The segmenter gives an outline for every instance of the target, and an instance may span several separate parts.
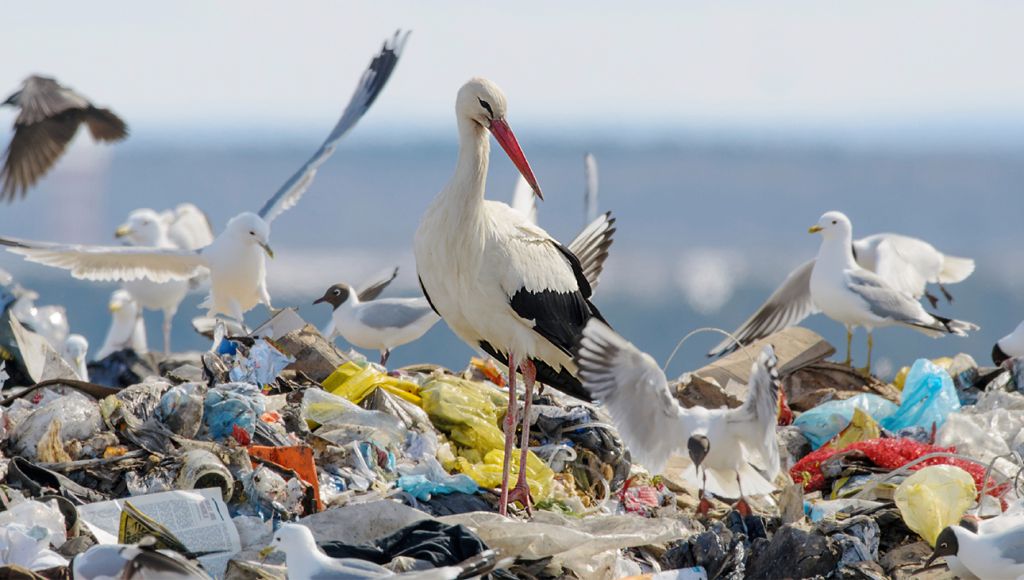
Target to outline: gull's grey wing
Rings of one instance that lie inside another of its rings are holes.
[[[596,159],[593,154],[587,153],[584,158],[586,186],[584,196],[585,216],[588,223],[593,222],[598,216],[598,171]]]
[[[390,284],[397,276],[399,268],[395,267],[389,277],[372,283],[359,291],[357,295],[360,302],[366,302],[371,301],[378,297]]]
[[[661,472],[670,454],[684,444],[689,435],[683,421],[686,413],[671,394],[666,377],[655,361],[597,319],[590,319],[585,328],[575,356],[579,371],[578,375],[584,387],[609,413],[634,459],[655,473]]]
[[[1019,526],[999,533],[981,536],[984,541],[993,545],[1001,556],[1006,559],[1017,565],[1024,564],[1024,526]]]
[[[70,271],[72,276],[80,279],[114,281],[118,280],[127,281],[144,278],[157,282],[165,282],[171,280],[187,280],[206,267],[206,262],[200,253],[188,250],[125,246],[115,247],[59,244],[0,237],[0,246],[6,246],[10,252],[24,256],[29,261]]]
[[[21,109],[15,121],[15,125],[27,125],[39,122],[64,112],[70,109],[84,109],[91,106],[88,100],[83,96],[68,88],[61,86],[54,78],[32,75],[24,80],[22,89],[8,99]]]
[[[942,265],[942,255],[930,244],[922,240],[893,234],[880,234],[865,239],[874,245],[874,268],[865,268],[874,271],[894,288],[919,299],[924,294],[927,283],[938,280]]]
[[[411,301],[378,301],[372,302],[361,308],[359,318],[361,322],[374,329],[395,328],[401,328],[411,325],[426,316],[437,317],[425,299],[419,299]]]
[[[889,285],[885,280],[878,275],[867,270],[860,269],[846,271],[847,288],[863,299],[872,313],[880,317],[922,328],[945,332],[943,325],[931,315],[926,312],[920,303],[910,295]]]
[[[708,354],[709,357],[721,356],[774,333],[797,324],[810,315],[819,312],[811,297],[810,288],[810,280],[814,264],[813,258],[792,271],[783,282],[754,314],[732,333],[740,345],[728,337],[715,346]]]
[[[766,474],[769,481],[773,480],[780,470],[779,452],[775,433],[778,417],[778,403],[781,387],[777,370],[778,360],[771,345],[765,345],[752,367],[747,398],[741,406],[729,412],[728,421],[739,426],[743,436],[744,448],[760,457],[757,466]]]
[[[616,231],[614,226],[616,219],[612,217],[611,212],[606,212],[592,221],[576,237],[568,246],[568,250],[579,259],[583,274],[590,286],[592,293],[596,290],[600,274],[603,272],[604,264],[609,254],[609,249],[613,242],[613,236]]]
[[[410,33],[398,31],[394,36],[385,42],[379,54],[372,59],[369,66],[362,76],[357,88],[334,128],[320,147],[313,155],[266,203],[259,212],[259,216],[269,223],[286,210],[294,206],[311,184],[319,167],[332,155],[338,141],[361,119],[382,91],[395,68]]]

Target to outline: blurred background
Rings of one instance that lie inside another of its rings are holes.
[[[418,295],[411,245],[419,217],[453,171],[457,146],[453,110],[455,91],[469,76],[484,75],[498,83],[509,96],[509,119],[546,193],[538,222],[566,242],[583,226],[583,154],[593,151],[600,166],[600,207],[617,215],[619,230],[596,302],[617,330],[662,362],[685,333],[705,325],[731,330],[748,317],[793,267],[815,255],[819,241],[805,232],[826,210],[839,209],[851,216],[855,236],[890,231],[924,238],[946,253],[976,258],[978,270],[964,283],[949,287],[957,302],[940,306],[939,313],[977,322],[983,329],[968,339],[933,340],[903,328],[876,333],[876,370],[883,374],[920,357],[967,352],[986,363],[992,343],[1015,327],[1024,313],[1024,228],[1024,76],[1019,74],[1024,3],[994,2],[699,2],[521,1],[507,9],[479,2],[346,3],[302,0],[286,3],[245,0],[164,5],[130,2],[71,3],[39,1],[5,6],[0,82],[3,99],[30,73],[49,74],[121,115],[130,124],[131,138],[114,146],[96,146],[80,134],[67,155],[25,200],[0,208],[0,234],[46,240],[110,245],[115,227],[136,207],[163,209],[191,200],[207,212],[217,232],[237,212],[257,209],[317,147],[334,123],[370,57],[397,27],[413,31],[399,66],[379,100],[324,167],[300,204],[275,222],[272,239],[278,258],[269,263],[270,289],[276,306],[297,305],[305,319],[323,327],[330,307],[309,305],[331,282],[346,281],[356,285],[399,264],[402,273],[386,295]],[[3,252],[0,265],[41,295],[38,304],[65,303],[73,329],[100,345],[108,325],[107,300],[115,285],[88,283]],[[440,323],[422,340],[395,351],[393,363],[433,362],[461,368],[472,353]],[[174,350],[207,348],[189,324],[201,295],[187,299],[175,319]],[[509,201],[516,176],[505,155],[492,155],[488,198]],[[688,340],[671,366],[672,375],[704,364],[704,354],[721,336],[708,334]],[[805,323],[841,348],[843,328],[819,315]],[[147,314],[150,348],[160,348],[159,312]],[[5,145],[16,111],[0,109]],[[260,306],[246,316],[251,326],[267,317]],[[855,361],[863,365],[864,337],[855,340]]]

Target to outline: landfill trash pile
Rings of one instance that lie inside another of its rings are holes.
[[[1024,519],[1019,483],[1024,442],[1024,364],[1011,361],[996,369],[979,368],[969,356],[913,362],[888,385],[823,361],[834,349],[810,331],[795,327],[772,336],[784,393],[776,430],[782,465],[773,494],[747,498],[753,513],[736,511],[736,498],[699,497],[699,483],[684,476],[687,458],[673,456],[663,473],[653,474],[634,464],[613,423],[602,409],[545,389],[532,402],[526,474],[536,512],[498,516],[507,381],[504,367],[476,358],[461,372],[425,365],[389,370],[353,352],[343,353],[288,308],[246,336],[223,337],[211,352],[163,355],[120,350],[88,365],[92,382],[81,381],[54,348],[53,328],[39,325],[32,294],[5,278],[2,285],[0,427],[4,439],[0,467],[0,571],[29,578],[110,577],[126,566],[164,566],[182,575],[226,578],[308,578],[320,573],[374,577],[442,569],[453,578],[489,574],[494,578],[787,578],[907,578],[925,564],[948,525],[966,524],[985,533]],[[683,406],[736,407],[744,400],[751,359],[763,343],[757,343],[677,380],[672,387]],[[952,577],[941,560],[919,577]]]

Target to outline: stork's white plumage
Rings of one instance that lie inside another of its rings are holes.
[[[127,289],[118,289],[112,294],[109,304],[109,310],[111,314],[111,323],[103,345],[95,356],[95,360],[101,360],[113,353],[125,349],[130,349],[139,354],[144,354],[148,351],[146,338],[144,321],[141,309]]]
[[[515,368],[522,371],[526,388],[524,416],[528,414],[535,379],[579,398],[590,399],[575,376],[576,368],[570,353],[588,319],[601,316],[589,300],[592,291],[576,256],[522,213],[505,204],[484,199],[490,147],[487,131],[491,132],[540,199],[542,194],[526,158],[505,119],[507,110],[505,95],[493,82],[475,77],[458,90],[456,112],[461,147],[453,176],[425,213],[414,240],[417,268],[424,293],[436,311],[460,339],[508,364],[510,392],[509,412],[506,416],[506,439],[500,511],[506,513],[508,500],[517,498],[530,508],[524,469],[520,470],[517,484],[510,497],[507,484],[516,416]],[[520,465],[525,461],[529,425],[524,423]]]

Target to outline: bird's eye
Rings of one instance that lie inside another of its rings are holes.
[[[255,236],[255,232],[254,231],[250,231],[249,234]]]
[[[340,289],[336,289],[332,292],[336,295],[339,295],[340,293]]]
[[[482,107],[487,110],[487,111],[492,118],[493,118],[494,114],[492,108],[489,103],[483,100],[478,98],[478,100]]]
[[[834,225],[838,224],[837,223],[837,220],[832,220],[831,224],[832,223]]]

